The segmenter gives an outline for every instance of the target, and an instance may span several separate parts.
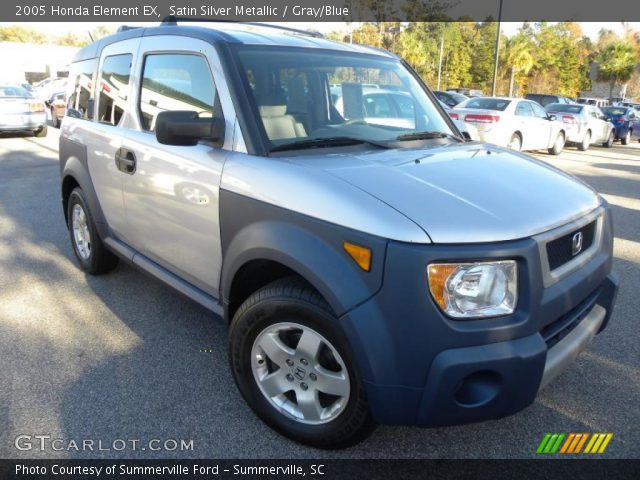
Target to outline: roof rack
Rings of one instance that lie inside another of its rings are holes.
[[[138,26],[122,25],[115,31],[118,33],[133,30],[135,30],[144,27]]]
[[[216,20],[210,19],[204,19],[192,17],[180,17],[172,15],[163,18],[161,25],[166,26],[174,26],[178,25],[178,21],[187,22],[199,22],[222,23],[228,23],[276,29],[287,32],[294,33],[300,35],[318,38],[324,38],[323,34],[319,32],[315,32],[288,27],[257,22],[246,22],[223,19]]]

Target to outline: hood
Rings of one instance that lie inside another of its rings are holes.
[[[292,162],[323,170],[349,184],[379,199],[410,219],[423,229],[435,243],[469,243],[502,241],[523,238],[546,231],[578,218],[598,207],[600,202],[596,192],[579,180],[543,162],[528,156],[498,147],[479,143],[441,146],[425,150],[384,150],[360,154],[336,154],[329,156],[302,156],[290,158]]]

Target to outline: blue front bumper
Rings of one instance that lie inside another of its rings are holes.
[[[462,424],[503,417],[521,410],[532,403],[539,389],[577,354],[597,331],[604,329],[609,319],[617,290],[617,280],[611,275],[613,238],[610,215],[606,215],[600,249],[584,266],[545,289],[538,244],[532,239],[492,244],[466,245],[414,245],[392,242],[388,245],[383,287],[374,297],[345,315],[342,320],[363,377],[374,417],[381,423],[429,426]],[[427,264],[440,261],[471,261],[489,259],[516,259],[519,270],[519,299],[517,309],[512,315],[491,319],[468,321],[455,321],[443,315],[429,295],[425,271]],[[548,366],[548,357],[553,359],[553,369]]]

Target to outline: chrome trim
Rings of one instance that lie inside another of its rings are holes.
[[[558,228],[546,232],[536,236],[534,238],[538,245],[544,287],[547,288],[556,283],[577,270],[587,263],[601,250],[605,213],[605,209],[601,206],[591,212]],[[559,238],[573,231],[582,228],[595,220],[597,222],[594,234],[594,239],[592,245],[567,263],[553,270],[550,270],[546,246],[550,242]]]
[[[560,374],[587,346],[599,330],[606,315],[606,310],[601,306],[596,304],[589,313],[569,334],[548,350],[547,355],[546,362],[539,390],[541,390]]]

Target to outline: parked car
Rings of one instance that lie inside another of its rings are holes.
[[[449,107],[441,101],[439,101],[440,104],[445,111],[453,121],[458,129],[463,135],[466,138],[470,140],[476,141],[480,141],[480,136],[477,129],[474,124],[465,122],[460,120],[458,114],[456,113]]]
[[[622,145],[626,145],[630,143],[633,138],[640,138],[640,116],[633,107],[606,107],[602,109],[602,111],[608,121],[612,123],[615,127],[615,135],[616,139],[621,141]]]
[[[524,98],[530,100],[535,101],[543,107],[545,107],[549,104],[554,103],[561,103],[568,104],[575,103],[570,98],[558,95],[542,94],[534,93],[526,94]]]
[[[65,116],[67,103],[66,98],[66,94],[65,90],[60,92],[57,92],[51,95],[49,99],[45,103],[50,112],[51,119],[53,127],[59,128],[61,122],[64,116]]]
[[[609,105],[609,101],[606,99],[597,98],[583,97],[579,97],[576,102],[580,104],[583,104],[595,106],[599,108],[601,108]]]
[[[525,99],[502,97],[477,97],[463,102],[454,108],[453,112],[457,113],[460,119],[466,122],[475,124],[482,140],[516,150],[535,150],[546,149],[550,154],[557,155],[563,150],[566,138],[565,126],[553,116],[548,114],[538,103]]]
[[[447,90],[447,92],[453,92],[457,93],[462,94],[468,97],[479,97],[483,96],[483,91],[479,89],[463,88],[452,88]]]
[[[455,92],[433,91],[434,95],[443,103],[447,105],[448,107],[452,108],[454,107],[463,101],[469,98],[465,95]]]
[[[128,29],[79,50],[72,63],[67,115],[60,128],[61,199],[71,245],[80,268],[91,275],[109,272],[121,257],[211,310],[229,324],[229,361],[238,388],[253,411],[271,427],[293,439],[316,447],[340,448],[360,441],[379,423],[442,426],[499,418],[524,409],[608,324],[618,283],[611,274],[613,238],[610,206],[582,182],[524,154],[486,143],[461,141],[449,119],[413,71],[395,55],[368,47],[329,41],[306,32],[252,26],[250,32],[238,28],[181,26],[173,17],[162,26]],[[362,100],[363,83],[394,84],[411,98],[415,114],[414,126],[367,123]],[[171,193],[182,181],[194,183],[199,192],[185,200]],[[342,114],[333,105],[329,84],[340,84],[343,101]],[[500,112],[465,109],[470,114],[504,116],[494,123],[517,121]],[[545,115],[538,117],[537,132],[556,124]],[[496,102],[533,104],[527,100],[491,99]]]
[[[51,96],[53,94],[60,91],[66,91],[68,78],[52,78],[44,81],[39,84],[33,88],[32,92],[33,96],[43,101],[47,101]]]
[[[46,116],[44,103],[30,95],[30,93],[20,85],[6,85],[0,85],[0,131],[4,132],[11,131],[28,131],[33,132],[36,137],[45,137],[47,134]]]
[[[611,147],[615,138],[615,128],[613,124],[607,120],[602,111],[597,107],[589,105],[569,104],[549,104],[546,109],[549,114],[556,115],[565,125],[565,129],[567,133],[567,142],[576,145],[578,150],[585,151],[593,144],[601,144],[606,147]]]

